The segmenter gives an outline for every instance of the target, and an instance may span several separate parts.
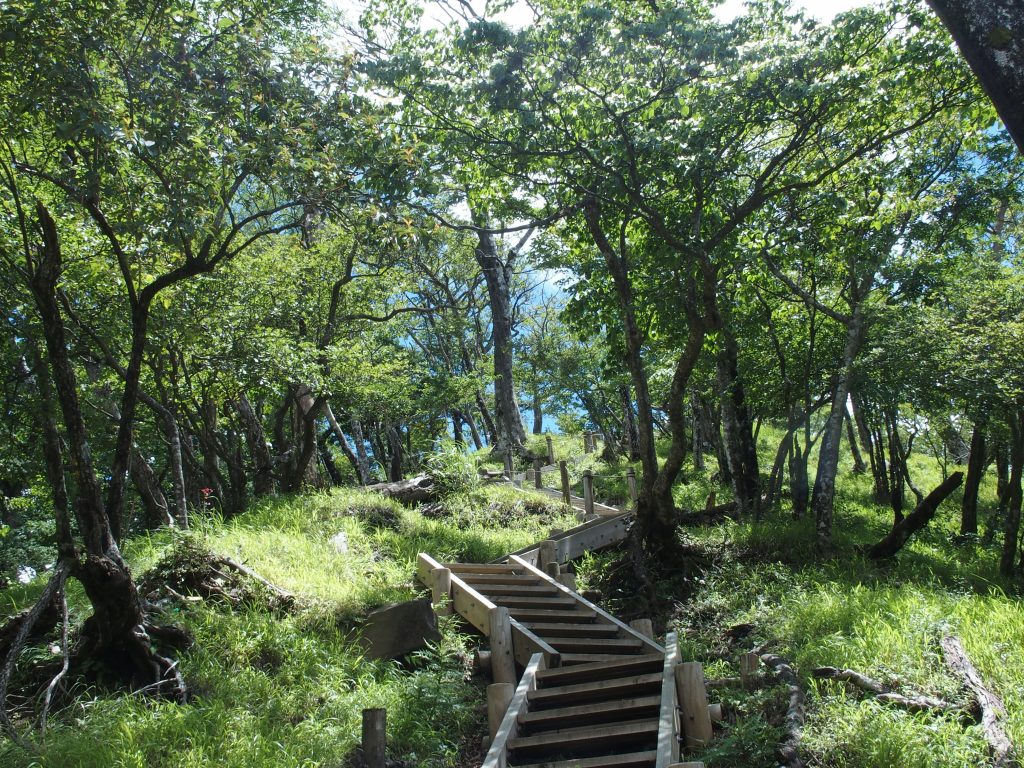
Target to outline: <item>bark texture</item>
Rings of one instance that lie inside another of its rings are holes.
[[[888,535],[867,550],[867,555],[874,559],[881,559],[893,556],[902,548],[914,533],[924,527],[934,516],[941,502],[963,483],[963,472],[954,473],[925,497],[912,513],[895,525]]]
[[[1024,0],[928,0],[930,4],[952,35],[968,63],[978,78],[1020,151],[1024,154]]]

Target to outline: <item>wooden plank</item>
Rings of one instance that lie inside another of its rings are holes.
[[[658,719],[651,719],[617,724],[606,724],[598,726],[567,729],[509,739],[508,748],[517,752],[555,746],[562,752],[584,744],[590,749],[612,743],[617,747],[625,743],[656,735],[658,728]]]
[[[683,732],[686,738],[687,746],[692,749],[707,747],[710,743],[713,732],[704,680],[703,665],[699,662],[687,662],[678,664],[675,670],[675,677]]]
[[[506,768],[507,762],[508,742],[518,734],[518,716],[527,711],[528,703],[528,693],[536,687],[536,675],[539,670],[543,669],[544,661],[542,654],[535,654],[530,660],[516,689],[515,693],[488,751],[481,768]]]
[[[656,753],[652,751],[620,754],[562,761],[537,763],[519,766],[519,768],[639,768],[651,765],[655,759]]]
[[[525,667],[534,653],[540,653],[544,655],[545,661],[545,668],[556,668],[560,666],[560,652],[544,640],[513,618],[511,622],[514,656],[516,661]]]
[[[512,555],[511,561],[523,566],[525,572],[541,578],[553,585],[566,596],[572,598],[578,603],[593,611],[607,622],[619,626],[625,636],[633,637],[641,641],[641,647],[647,649],[648,652],[663,653],[664,649],[659,644],[630,627],[596,605],[586,600],[581,596],[551,578],[541,571],[526,563],[517,557]]]
[[[510,614],[519,621],[583,621],[596,619],[597,613],[577,606],[573,609],[567,610],[528,608],[510,608]]]
[[[466,573],[481,574],[490,574],[521,573],[521,569],[514,564],[506,563],[447,563],[442,566],[450,569],[453,573],[460,574]]]
[[[560,623],[522,622],[534,632],[543,637],[589,637],[612,636],[618,634],[619,630],[617,626],[606,623]]]
[[[573,704],[606,699],[632,698],[657,692],[662,676],[659,671],[642,675],[635,675],[598,680],[576,684],[542,688],[531,692],[529,696],[530,703],[538,707],[545,706],[553,706],[567,702]]]
[[[489,635],[490,630],[489,617],[490,611],[495,608],[495,604],[463,581],[453,573],[451,579],[452,601],[455,611],[485,635]]]
[[[620,661],[631,657],[621,654],[595,653],[583,653],[561,652],[561,667],[576,666],[599,662]]]
[[[559,541],[559,556],[563,562],[575,559],[588,552],[596,551],[624,540],[628,533],[631,516],[624,513],[588,524],[583,530]]]
[[[529,584],[481,584],[477,585],[478,590],[492,598],[499,596],[549,596],[557,592],[550,585],[534,582]]]
[[[558,685],[654,672],[662,673],[664,663],[664,655],[659,653],[628,657],[619,656],[610,661],[597,662],[568,669],[546,670],[539,676],[544,685]]]
[[[629,655],[638,653],[641,648],[640,642],[633,638],[605,638],[583,637],[552,637],[547,640],[560,651],[573,652],[582,652],[605,653],[609,654],[620,653]]]
[[[468,584],[475,585],[504,584],[537,584],[538,582],[534,576],[528,575],[511,573],[503,574],[488,574],[462,573],[459,577]]]
[[[494,604],[522,608],[546,608],[550,609],[567,608],[573,607],[577,602],[570,597],[560,596],[543,597],[539,596],[496,596],[492,599]]]
[[[637,698],[622,699],[534,712],[528,712],[520,716],[519,723],[522,729],[533,731],[544,729],[555,729],[588,724],[594,724],[608,720],[622,720],[653,716],[657,714],[660,704],[660,696],[649,696]]]
[[[666,651],[663,664],[656,768],[668,768],[679,760],[679,726],[677,708],[677,691],[675,679],[675,669],[679,661],[679,653],[676,633],[667,633],[666,638]]]
[[[433,570],[444,566],[425,553],[419,553],[417,557],[417,577],[422,584],[429,588],[433,585],[432,575]]]

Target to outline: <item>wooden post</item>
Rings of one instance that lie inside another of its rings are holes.
[[[585,453],[590,454],[593,450],[592,437],[592,433],[589,431],[584,431],[584,447]]]
[[[576,590],[576,575],[573,573],[568,572],[564,573],[560,573],[557,579],[562,585],[575,592]]]
[[[584,505],[584,511],[588,516],[594,514],[594,499],[593,476],[591,470],[586,470],[583,475]]]
[[[757,653],[745,653],[740,656],[740,674],[743,687],[749,690],[755,686],[756,682],[756,676],[760,663],[760,659]]]
[[[451,571],[444,567],[431,569],[432,583],[431,587],[432,595],[432,601],[435,607],[435,611],[438,615],[445,616],[452,614],[451,599]]]
[[[492,675],[495,682],[516,684],[515,662],[509,608],[502,606],[498,606],[489,612]]]
[[[480,672],[485,675],[490,676],[492,672],[491,661],[491,652],[486,650],[477,649],[474,654],[474,659],[477,667]]]
[[[629,622],[629,626],[650,639],[654,639],[653,623],[651,619],[647,618],[641,618]]]
[[[705,763],[696,761],[690,761],[692,762],[679,763],[675,763],[669,766],[669,768],[705,768]]]
[[[683,729],[689,749],[703,748],[709,745],[712,737],[712,726],[704,681],[703,665],[699,662],[686,662],[678,665],[674,671]]]
[[[489,736],[492,742],[504,717],[515,691],[515,686],[511,683],[495,683],[487,686],[487,701]]]
[[[386,730],[386,710],[382,708],[362,709],[362,747],[364,760],[367,768],[385,768]]]
[[[627,471],[626,476],[630,497],[632,504],[635,508],[638,500],[638,496],[635,470],[631,466]]]
[[[528,468],[525,472],[525,481],[527,485],[531,484],[535,482],[534,478],[536,473],[533,468]]]
[[[555,462],[553,442],[551,435],[546,435],[547,455],[547,460],[549,465],[553,465]]]
[[[543,475],[542,471],[543,463],[543,459],[534,459],[534,466],[535,486],[538,490],[543,487]]]
[[[550,539],[541,542],[539,546],[537,566],[538,570],[546,571],[548,564],[558,565],[558,545],[556,541]]]
[[[560,472],[563,503],[567,505],[571,505],[571,490],[566,460],[560,460],[558,464]]]
[[[708,710],[709,716],[712,722],[721,722],[723,719],[723,709],[721,703],[708,704]]]

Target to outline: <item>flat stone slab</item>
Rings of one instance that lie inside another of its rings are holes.
[[[360,640],[368,659],[394,659],[426,647],[429,642],[438,642],[441,638],[437,625],[436,617],[429,597],[416,600],[388,605],[373,611],[366,617]]]

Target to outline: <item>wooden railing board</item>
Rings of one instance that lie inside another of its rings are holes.
[[[679,742],[679,725],[677,689],[675,679],[675,668],[679,662],[679,652],[676,633],[666,633],[666,647],[663,671],[656,768],[669,768],[678,762],[680,753]]]
[[[523,675],[483,763],[481,768],[507,768],[507,753],[508,742],[518,735],[518,722],[519,716],[527,711],[529,692],[536,689],[536,675],[537,671],[544,668],[544,654],[537,653],[532,656],[527,664]]]

